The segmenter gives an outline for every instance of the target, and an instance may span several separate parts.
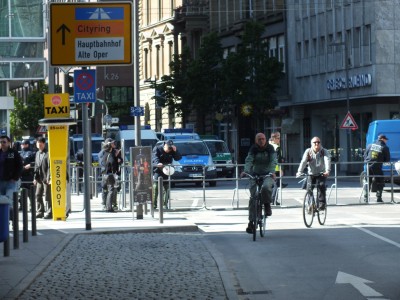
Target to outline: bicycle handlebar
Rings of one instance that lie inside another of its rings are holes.
[[[242,175],[245,175],[240,177],[242,178],[246,176],[247,177],[249,177],[251,179],[255,179],[260,178],[264,179],[268,177],[271,177],[275,174],[271,173],[265,175],[261,175],[255,174],[253,175],[249,173],[245,172],[243,172]]]

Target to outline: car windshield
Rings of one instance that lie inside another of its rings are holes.
[[[92,153],[97,153],[101,151],[102,145],[102,141],[100,140],[92,140],[91,146],[92,148]],[[76,141],[76,144],[75,149],[83,149],[83,141]]]
[[[192,143],[189,142],[185,143],[175,143],[175,145],[180,153],[184,156],[191,155],[209,155],[209,153],[204,143],[200,142],[201,143]]]
[[[206,141],[206,143],[209,148],[211,152],[222,153],[229,153],[229,149],[228,149],[226,144],[222,141]]]

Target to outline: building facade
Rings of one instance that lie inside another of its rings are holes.
[[[288,157],[295,161],[299,159],[304,149],[309,146],[311,138],[316,135],[321,137],[324,147],[330,149],[337,160],[344,161],[362,161],[362,150],[365,146],[365,137],[369,124],[372,120],[397,118],[400,110],[400,87],[398,83],[400,58],[398,54],[400,45],[397,41],[400,33],[398,17],[400,13],[397,1],[388,1],[382,2],[361,0],[345,1],[325,1],[292,0],[288,2],[287,17],[288,61],[289,88],[291,97],[287,102],[280,102],[281,106],[289,107],[290,117],[284,121],[283,131],[287,133],[288,147]],[[341,129],[348,110],[357,124],[358,129]],[[358,173],[363,166],[356,165],[343,168]]]

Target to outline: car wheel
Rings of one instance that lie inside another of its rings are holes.
[[[216,181],[210,181],[209,184],[210,187],[215,187],[217,183]]]

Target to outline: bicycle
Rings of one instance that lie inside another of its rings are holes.
[[[256,182],[256,194],[255,192],[256,198],[253,202],[254,207],[253,214],[251,223],[253,230],[253,241],[256,241],[257,229],[259,226],[259,232],[261,237],[265,237],[266,227],[266,221],[267,217],[266,206],[266,202],[263,206],[262,199],[261,190],[264,180],[268,177],[272,177],[272,173],[265,175],[252,175],[248,173],[244,172],[243,175],[248,177]]]
[[[317,191],[316,198],[314,195],[314,191],[315,185],[310,182],[312,175],[307,174],[303,173],[299,176],[307,176],[301,181],[306,180],[306,185],[307,189],[302,206],[303,210],[303,220],[306,227],[309,228],[311,227],[315,214],[317,214],[319,224],[324,225],[326,220],[327,212],[327,206],[322,210],[319,209],[319,204],[318,200],[319,196],[319,188]],[[323,173],[318,174],[320,175],[313,176],[319,178]]]

